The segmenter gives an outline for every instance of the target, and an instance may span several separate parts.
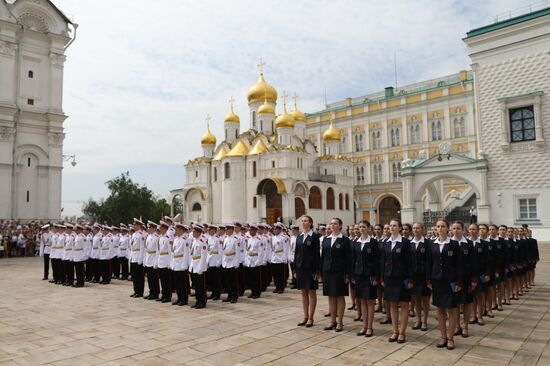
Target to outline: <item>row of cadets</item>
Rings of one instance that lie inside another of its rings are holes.
[[[261,288],[264,293],[271,282],[272,275],[271,268],[271,258],[272,250],[271,241],[271,237],[269,232],[270,226],[261,222],[258,226],[260,236],[262,240],[262,251],[261,260],[262,264],[261,273]]]
[[[207,299],[205,274],[208,268],[208,250],[206,237],[203,235],[204,231],[204,227],[197,223],[192,225],[193,233],[192,231],[193,240],[191,248],[191,260],[189,269],[195,289],[196,303],[191,307],[198,309],[205,308],[206,306]]]
[[[221,270],[223,238],[223,228],[219,228],[215,225],[207,225],[208,235],[207,234],[208,255],[208,259],[207,257],[208,267],[207,280],[208,288],[211,292],[209,299],[216,300],[220,299],[222,289],[221,278]]]
[[[134,293],[130,297],[138,298],[143,297],[144,289],[144,271],[143,262],[145,247],[145,242],[147,235],[144,229],[145,225],[141,220],[134,218],[133,221],[133,232],[130,239],[129,247],[130,275],[132,279]]]
[[[49,274],[49,268],[51,248],[51,238],[53,233],[50,229],[50,224],[47,224],[41,227],[40,242],[40,246],[39,253],[40,257],[43,257],[43,276],[42,280],[48,280]]]
[[[57,223],[52,226],[52,233],[50,237],[51,246],[50,247],[50,257],[52,269],[52,280],[49,281],[50,283],[61,284],[62,271],[60,267],[60,253],[58,245],[59,233],[62,225]]]
[[[226,228],[226,233],[223,244],[222,269],[224,283],[224,287],[227,292],[227,298],[222,301],[227,302],[236,303],[239,296],[239,283],[238,276],[239,260],[237,254],[240,248],[240,238],[234,233],[235,225],[233,224],[228,224],[223,226]]]
[[[111,278],[118,279],[120,275],[120,265],[118,255],[120,240],[120,229],[113,225],[111,227],[112,237],[111,239],[109,253],[111,273]]]
[[[188,304],[189,286],[189,268],[191,256],[191,247],[193,238],[189,234],[189,227],[181,223],[175,223],[175,235],[173,245],[172,257],[170,267],[173,272],[173,276],[175,285],[175,290],[178,298],[172,303],[174,305],[183,306]]]
[[[101,270],[100,259],[101,245],[103,237],[102,227],[97,223],[92,226],[92,245],[90,253],[90,259],[92,271],[93,272],[92,279],[91,283],[99,283],[101,280]]]
[[[148,221],[147,226],[147,234],[144,251],[143,264],[146,273],[148,285],[149,294],[144,298],[148,300],[156,300],[159,298],[160,290],[157,268],[157,254],[159,242],[159,237],[157,233],[157,224],[151,221]]]
[[[286,285],[286,273],[285,267],[287,267],[290,248],[289,238],[283,233],[284,225],[281,223],[277,223],[273,225],[274,234],[271,238],[271,265],[275,287],[273,293],[283,294]]]
[[[112,228],[108,226],[102,226],[102,234],[100,242],[99,251],[99,258],[100,277],[98,283],[105,285],[109,284],[111,280],[112,270],[111,263],[113,248],[113,239]]]
[[[121,271],[120,279],[124,280],[128,280],[129,272],[128,264],[129,254],[129,245],[130,241],[129,228],[125,224],[121,223],[120,226],[121,231],[120,238],[117,255],[118,260]],[[117,274],[115,272],[115,278],[119,278]]]
[[[161,298],[157,300],[163,303],[171,302],[172,293],[171,280],[170,265],[173,241],[172,236],[168,231],[171,225],[161,219],[159,228],[160,234],[158,241],[157,262],[157,269],[161,287]]]
[[[84,235],[86,236],[85,247],[86,258],[85,265],[85,282],[92,282],[93,278],[93,274],[94,268],[93,261],[91,257],[92,251],[93,240],[93,236],[92,227],[88,225],[85,225],[85,231]]]
[[[262,263],[261,255],[264,250],[262,247],[262,239],[258,233],[258,226],[255,224],[249,224],[249,231],[246,248],[246,255],[244,264],[247,270],[247,278],[249,282],[251,293],[248,298],[259,299],[261,292],[261,275],[260,271]]]

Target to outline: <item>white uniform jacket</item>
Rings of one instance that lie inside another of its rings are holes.
[[[73,252],[73,261],[76,262],[82,262],[88,259],[85,250],[85,246],[86,236],[82,233],[79,234],[75,235],[74,241]]]
[[[51,252],[51,232],[45,232],[41,234],[40,239],[40,247],[39,254],[41,257],[45,254],[50,254]]]
[[[208,253],[208,249],[206,241],[202,236],[198,238],[193,238],[191,250],[191,261],[189,269],[190,272],[198,274],[202,274],[207,271],[208,267],[207,259]]]
[[[237,252],[239,248],[239,239],[234,235],[226,235],[224,241],[222,248],[223,249],[222,266],[224,268],[239,268],[239,263],[237,255]]]
[[[64,234],[65,239],[64,242],[64,249],[63,260],[70,261],[72,261],[73,253],[74,239],[74,235],[72,234]]]
[[[129,251],[130,253],[130,263],[135,263],[142,264],[144,255],[145,247],[146,233],[143,231],[137,231],[132,234]]]
[[[208,256],[207,260],[208,264],[208,267],[220,267],[222,262],[223,240],[221,237],[215,234],[215,235],[207,235],[208,251]]]
[[[248,239],[246,251],[246,256],[244,265],[247,267],[257,267],[262,265],[262,261],[260,256],[262,251],[261,247],[262,243],[261,239],[258,235],[254,235],[249,237]]]
[[[173,240],[170,235],[166,234],[160,236],[158,243],[157,264],[157,268],[169,268],[170,266]]]
[[[109,256],[112,245],[113,237],[112,233],[107,233],[109,234],[104,235],[101,237],[99,253],[99,259],[102,260],[107,260],[111,259]]]
[[[191,260],[191,255],[190,257],[191,250],[192,238],[185,234],[181,236],[175,236],[173,244],[173,249],[170,267],[173,271],[184,271],[188,270]]]
[[[156,268],[157,264],[157,259],[158,245],[159,237],[156,233],[148,234],[145,243],[145,249],[143,263],[144,267],[152,267]]]
[[[272,244],[271,246],[272,250],[271,259],[271,263],[287,263],[288,259],[289,245],[288,241],[288,237],[281,234],[277,235],[274,235],[271,240]]]
[[[120,236],[120,240],[118,250],[117,256],[119,257],[123,257],[128,258],[129,246],[129,244],[130,238],[128,234],[125,234]]]

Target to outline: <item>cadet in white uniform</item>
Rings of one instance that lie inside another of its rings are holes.
[[[54,224],[52,228],[52,234],[50,238],[51,243],[50,256],[51,261],[53,278],[48,282],[58,284],[60,277],[59,263],[59,259],[58,252],[59,254],[58,245],[58,240],[60,228],[59,229],[60,224]]]
[[[239,249],[239,240],[234,233],[234,224],[225,225],[226,233],[224,240],[223,247],[222,265],[223,271],[223,279],[225,282],[225,286],[228,296],[223,302],[237,303],[239,293],[238,288],[238,276],[237,271],[239,264],[237,253]]]
[[[93,279],[93,260],[91,257],[92,247],[93,235],[91,231],[91,227],[88,225],[83,225],[84,229],[83,233],[86,237],[84,249],[86,255],[85,270],[85,281],[90,283]]]
[[[101,279],[99,283],[106,285],[110,283],[111,279],[111,259],[110,254],[112,250],[113,242],[113,235],[111,231],[111,227],[107,226],[103,226],[103,230],[100,245],[99,257],[100,265]]]
[[[223,239],[217,234],[218,227],[214,225],[208,225],[208,233],[207,237],[208,249],[208,256],[207,260],[208,264],[208,270],[206,275],[207,279],[208,288],[211,292],[209,299],[215,300],[219,300],[221,293],[221,269],[222,253]]]
[[[112,226],[112,244],[110,250],[109,256],[111,260],[111,273],[113,279],[119,279],[120,275],[120,264],[118,254],[120,242],[120,230],[117,226]]]
[[[43,279],[41,280],[48,280],[49,274],[49,267],[51,248],[51,238],[52,234],[50,230],[50,225],[48,224],[41,227],[40,244],[40,248],[39,253],[40,257],[43,257],[44,268]]]
[[[100,261],[101,245],[103,237],[102,227],[97,223],[93,225],[92,230],[93,235],[92,242],[92,247],[90,256],[92,261],[93,274],[93,278],[92,283],[99,283],[101,280],[101,263]]]
[[[121,223],[120,226],[121,230],[120,239],[117,256],[121,271],[121,280],[128,280],[128,257],[130,237],[128,233],[128,229],[125,224]]]
[[[262,263],[261,257],[262,247],[262,241],[260,237],[257,233],[258,228],[256,224],[250,224],[250,228],[247,242],[245,263],[244,263],[247,270],[247,278],[249,282],[251,293],[248,298],[259,299],[261,292],[261,277],[260,270]]]
[[[189,271],[188,271],[191,259],[190,255],[191,251],[192,238],[188,234],[189,227],[181,223],[175,223],[175,237],[173,243],[173,249],[170,267],[173,273],[174,280],[177,299],[171,303],[174,305],[183,306],[188,304],[189,286]]]
[[[202,236],[203,228],[200,224],[193,224],[193,243],[191,249],[191,261],[189,269],[195,286],[195,291],[196,303],[191,307],[198,309],[206,307],[207,298],[205,277],[204,275],[208,268],[207,257],[208,259],[208,250],[206,240],[204,236]]]
[[[273,279],[275,286],[273,293],[283,294],[285,287],[285,265],[287,267],[289,247],[288,237],[281,232],[284,227],[283,223],[276,223],[274,226],[274,234],[271,240],[272,245],[271,258],[271,264],[273,276]]]
[[[157,269],[161,285],[161,297],[158,301],[164,303],[171,302],[172,293],[171,284],[171,273],[170,266],[173,240],[170,234],[167,233],[170,226],[167,222],[160,220],[160,235],[158,243],[157,264]]]
[[[74,241],[73,228],[72,224],[67,223],[64,235],[64,245],[63,258],[65,270],[65,281],[64,286],[73,286],[74,280],[74,269],[72,261]]]
[[[151,221],[148,221],[148,233],[145,244],[145,249],[143,263],[147,277],[149,291],[149,295],[144,298],[148,300],[155,300],[159,298],[160,289],[158,275],[156,268],[157,266],[157,261],[158,243],[159,237],[156,232],[157,228],[157,224]]]
[[[143,229],[145,225],[141,220],[134,218],[134,222],[133,226],[134,232],[131,237],[129,252],[130,252],[130,272],[133,284],[134,293],[130,297],[138,298],[143,296],[144,288],[144,272],[143,261],[145,249],[145,242],[147,234]]]
[[[73,253],[72,260],[74,265],[74,269],[76,274],[76,283],[75,287],[84,287],[84,262],[88,259],[85,250],[85,245],[86,237],[83,233],[83,228],[80,224],[75,225]]]

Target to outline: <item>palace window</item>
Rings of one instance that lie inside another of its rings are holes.
[[[28,99],[27,102],[28,105],[34,105],[34,99]]]
[[[335,198],[334,191],[330,186],[327,190],[326,202],[326,206],[327,210],[334,210],[335,208]]]
[[[394,162],[392,165],[392,181],[395,182],[399,181],[399,180],[401,173],[401,163],[399,162]]]
[[[355,152],[359,152],[363,151],[363,135],[361,134],[356,134],[355,137]]]
[[[349,194],[346,193],[345,198],[345,209],[348,210],[349,210]]]
[[[373,175],[373,180],[374,184],[378,184],[382,183],[383,176],[382,165],[380,164],[374,164],[373,167],[373,172],[372,177]]]
[[[382,146],[381,145],[380,131],[378,130],[374,131],[373,130],[371,136],[372,140],[372,148],[374,149],[378,149]]]
[[[346,137],[344,136],[342,136],[340,142],[340,153],[344,153],[347,152],[346,145]]]
[[[28,78],[31,78],[31,80],[34,76],[34,74],[32,70],[29,70],[28,73]]]
[[[200,203],[196,202],[198,203],[194,203],[192,207],[192,211],[201,211],[201,207]]]
[[[322,197],[320,189],[316,186],[312,186],[310,190],[309,195],[309,208],[312,209],[321,209],[322,207]]]
[[[440,121],[438,120],[436,121],[432,121],[431,127],[432,131],[432,141],[437,141],[442,139],[442,126]]]
[[[400,144],[400,135],[399,128],[392,128],[391,131],[391,145],[392,147],[399,146]]]
[[[526,106],[526,107],[510,109],[509,112],[510,120],[511,142],[515,142],[528,141],[535,140],[535,122],[534,117],[533,106]]]
[[[466,135],[465,130],[465,124],[464,117],[455,117],[453,121],[454,127],[454,137],[456,138],[463,137]]]
[[[343,195],[341,192],[339,195],[339,210],[343,210],[344,208],[344,204],[343,199],[344,201]]]
[[[538,220],[537,209],[537,198],[521,198],[518,200],[519,206],[519,211],[518,220]]]
[[[357,185],[363,185],[364,183],[364,167],[362,166],[356,168],[356,179]]]
[[[410,132],[411,140],[411,144],[416,144],[421,143],[420,123],[416,122],[415,122],[410,125]]]

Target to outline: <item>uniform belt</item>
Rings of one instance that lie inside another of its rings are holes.
[[[99,247],[92,247],[92,249],[96,249],[95,250],[99,249]]]
[[[180,255],[173,255],[173,258],[182,258],[183,256],[183,254],[178,254]]]
[[[109,248],[101,248],[101,250],[109,250]]]
[[[74,251],[83,251],[83,248],[74,248]]]
[[[128,248],[119,248],[119,250],[124,251],[128,250],[126,249]]]
[[[166,252],[160,252],[159,255],[167,255],[170,253]]]
[[[146,251],[148,255],[149,254],[156,254],[156,251],[148,251],[150,250]]]
[[[230,252],[232,253],[224,253],[225,256],[234,256],[235,254],[235,252]]]
[[[195,260],[201,259],[201,256],[193,256],[192,259]]]
[[[141,250],[139,249],[132,249],[132,252],[138,252]]]
[[[274,253],[279,254],[285,252],[282,250],[278,250],[274,251]]]
[[[215,255],[219,254],[217,251],[213,252],[215,251],[211,251],[207,253],[210,255]]]
[[[258,256],[258,253],[249,253],[247,254],[251,257],[255,257]]]
[[[63,250],[67,251],[71,251],[73,249],[71,248],[66,248]]]

